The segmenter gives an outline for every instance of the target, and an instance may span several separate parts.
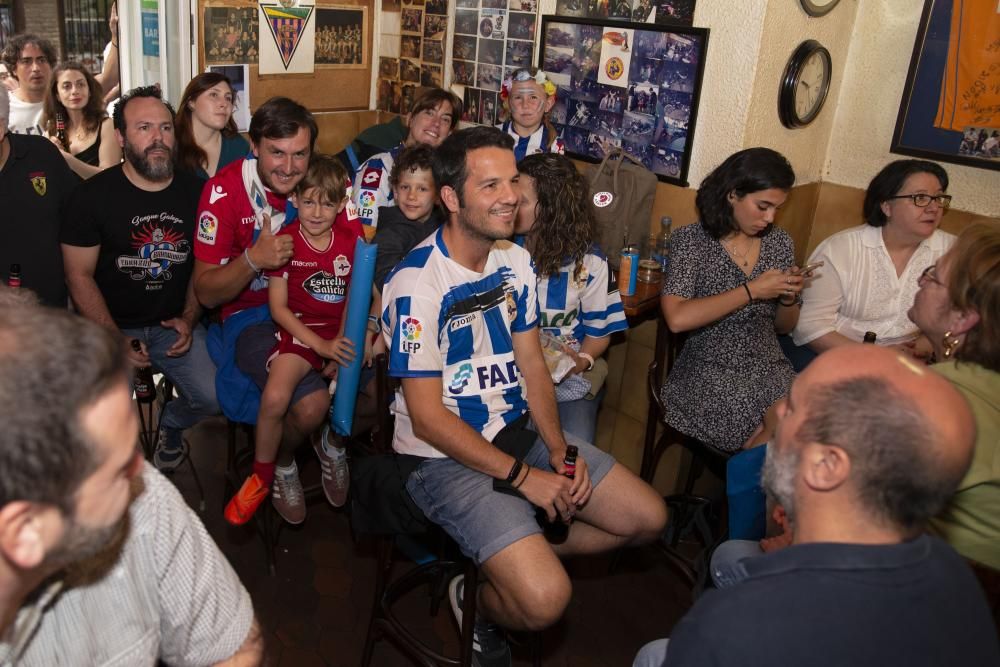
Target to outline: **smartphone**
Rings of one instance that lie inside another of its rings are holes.
[[[825,261],[819,261],[807,265],[798,270],[798,274],[803,275],[807,274],[825,265]]]

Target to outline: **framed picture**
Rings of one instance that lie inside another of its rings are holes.
[[[556,14],[565,17],[588,18],[605,22],[630,21],[640,23],[653,23],[666,25],[692,26],[696,0],[556,0]]]
[[[995,3],[965,3],[962,12],[954,11],[954,0],[925,0],[921,18],[890,149],[894,153],[1000,171],[1000,51],[995,47],[1000,41],[1000,18]]]
[[[256,6],[246,7],[214,6],[204,8],[202,20],[203,31],[204,61],[206,65],[258,64],[258,19]]]
[[[608,147],[621,147],[656,174],[660,180],[685,186],[691,155],[708,38],[708,29],[625,22],[605,23],[597,20],[546,15],[542,17],[539,66],[557,87],[557,102],[549,116],[571,156],[589,162],[600,162]]]
[[[362,68],[367,65],[367,47],[368,37],[365,33],[367,23],[366,18],[367,7],[335,7],[323,6],[316,8],[315,48],[315,64],[332,68]]]

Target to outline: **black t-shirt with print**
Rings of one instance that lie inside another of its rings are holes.
[[[160,321],[178,316],[182,313],[188,284],[193,268],[192,244],[195,231],[196,211],[202,185],[200,180],[190,175],[176,172],[170,185],[161,191],[153,192],[142,190],[131,183],[120,165],[108,169],[85,181],[74,191],[64,211],[60,242],[68,245],[84,247],[101,246],[94,277],[116,324],[122,328],[158,325]]]

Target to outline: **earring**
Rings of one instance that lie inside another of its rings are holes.
[[[943,351],[943,356],[946,360],[951,357],[961,341],[951,333],[950,329],[944,334],[942,343]]]

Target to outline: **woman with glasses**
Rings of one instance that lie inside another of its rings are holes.
[[[973,223],[963,231],[951,249],[923,272],[919,281],[920,287],[908,316],[932,343],[936,362],[932,368],[950,380],[969,402],[977,423],[977,440],[972,465],[946,510],[931,523],[931,531],[946,539],[963,556],[992,570],[992,574],[975,567],[985,585],[992,579],[994,612],[1000,592],[1000,222]]]
[[[938,164],[923,160],[909,159],[894,161],[881,170],[870,183],[863,204],[864,224],[844,230],[824,240],[816,249],[807,264],[823,262],[802,294],[803,304],[793,336],[796,345],[807,346],[815,353],[864,339],[866,332],[875,332],[877,344],[896,346],[919,359],[929,357],[931,346],[905,314],[917,292],[917,278],[925,268],[935,263],[954,242],[954,236],[939,229],[942,217],[952,199],[945,192],[948,186],[948,174]]]

